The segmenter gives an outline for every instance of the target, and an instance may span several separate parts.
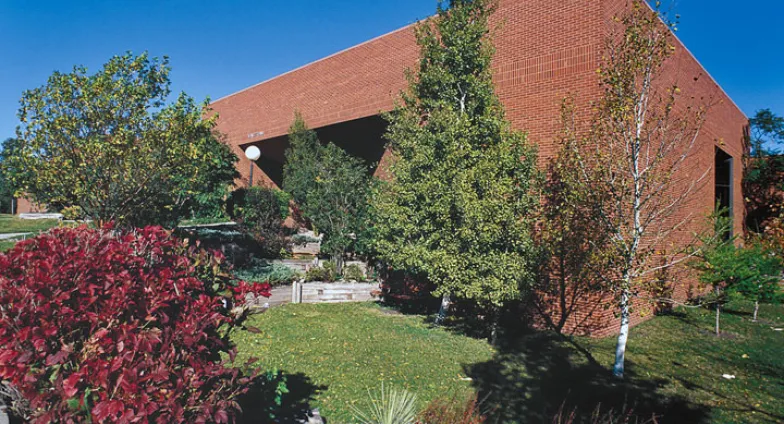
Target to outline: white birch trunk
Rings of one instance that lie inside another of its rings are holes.
[[[720,305],[717,301],[715,309],[715,334],[716,336],[720,336]]]
[[[613,375],[619,378],[622,378],[624,373],[624,366],[626,346],[629,334],[630,314],[630,296],[628,290],[625,290],[621,296],[620,306],[621,312],[621,319],[619,337],[618,335],[615,357],[615,362],[613,368]]]
[[[497,346],[498,340],[498,332],[500,316],[500,312],[498,308],[493,307],[491,311],[492,315],[491,319],[492,319],[491,325],[490,344],[493,346]]]
[[[759,304],[759,300],[755,300],[755,305],[753,315],[753,322],[757,322],[758,316]]]
[[[716,296],[715,317],[715,334],[716,336],[720,336],[720,311],[721,305],[719,299],[720,290],[717,286],[715,289]]]
[[[442,296],[440,308],[437,316],[435,322],[436,325],[441,325],[444,321],[449,311],[451,304],[451,296],[448,292]]]

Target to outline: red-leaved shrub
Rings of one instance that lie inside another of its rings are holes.
[[[464,398],[454,397],[450,399],[444,398],[438,399],[431,401],[419,415],[418,424],[482,424],[487,422],[487,418],[482,414],[479,402],[475,396]]]
[[[230,422],[238,411],[237,397],[246,391],[251,376],[224,363],[224,354],[234,360],[235,350],[229,339],[230,331],[240,325],[246,314],[231,309],[231,297],[241,299],[247,291],[269,296],[269,285],[242,285],[232,289],[230,275],[224,272],[219,254],[207,252],[171,236],[169,232],[156,227],[121,233],[107,228],[98,230],[82,227],[75,229],[59,229],[18,244],[6,254],[0,254],[0,378],[9,382],[28,402],[30,419],[36,423],[62,422],[175,423]]]

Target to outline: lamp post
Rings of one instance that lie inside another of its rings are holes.
[[[249,187],[253,187],[253,172],[254,162],[260,158],[261,154],[260,149],[255,146],[249,146],[245,151],[245,156],[249,159],[250,163],[249,182]]]

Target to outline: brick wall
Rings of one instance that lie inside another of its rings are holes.
[[[505,106],[507,117],[515,128],[527,131],[530,139],[539,147],[541,165],[553,155],[560,125],[560,106],[564,97],[571,95],[578,110],[587,111],[591,101],[598,98],[600,90],[595,73],[612,17],[625,7],[626,0],[500,0],[498,10],[491,20],[496,51],[493,64],[497,93]],[[216,101],[211,106],[219,115],[219,130],[225,133],[241,160],[238,166],[243,178],[247,180],[249,165],[242,152],[245,146],[284,135],[292,121],[295,109],[300,111],[308,124],[315,128],[374,115],[391,109],[401,90],[405,88],[404,69],[415,67],[418,55],[412,27],[408,26]],[[713,104],[693,155],[689,159],[683,178],[701,176],[712,167],[714,150],[718,146],[735,158],[735,229],[740,233],[744,207],[741,192],[743,137],[747,119],[685,48],[679,44],[661,85],[676,82],[681,86],[684,99],[709,100]],[[672,237],[672,243],[681,244],[690,238],[713,208],[713,176],[710,171],[673,221],[695,218],[691,224],[683,227]],[[618,331],[612,309],[596,308],[597,299],[586,299],[584,307],[569,320],[575,331],[601,335]],[[690,289],[689,278],[684,278],[676,284],[676,297],[684,299]],[[255,179],[267,185],[275,184],[257,168],[254,172]],[[632,321],[636,324],[651,314],[637,314]]]
[[[31,213],[46,212],[46,208],[39,205],[26,198],[18,198],[16,202],[16,211],[15,209],[16,214],[27,213]]]

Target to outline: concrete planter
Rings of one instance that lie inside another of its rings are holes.
[[[363,302],[375,300],[380,293],[380,286],[378,282],[363,283],[341,282],[330,283],[320,282],[311,282],[307,283],[299,282],[295,282],[292,286],[292,303],[331,303],[354,302]]]

